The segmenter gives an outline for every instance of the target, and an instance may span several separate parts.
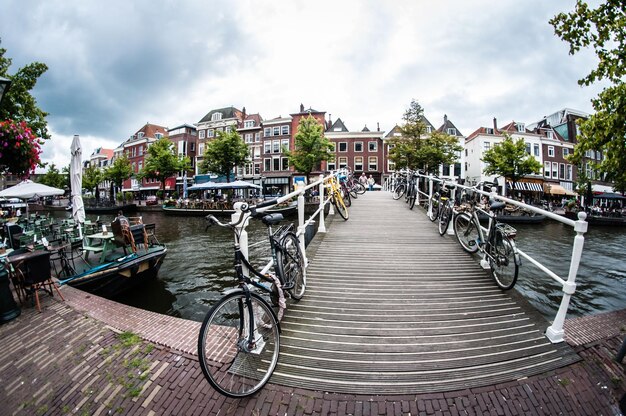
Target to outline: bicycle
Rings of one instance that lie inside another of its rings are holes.
[[[304,258],[300,249],[299,240],[289,227],[282,226],[273,232],[272,226],[278,224],[284,217],[279,213],[265,215],[256,209],[275,204],[276,199],[253,206],[238,201],[234,209],[242,211],[239,220],[223,223],[211,215],[206,217],[209,226],[215,224],[232,230],[235,237],[234,251],[235,257],[235,270],[238,287],[227,291],[221,299],[207,313],[201,326],[198,341],[198,357],[203,374],[211,386],[220,393],[228,397],[239,398],[249,396],[261,389],[269,380],[277,364],[280,346],[280,320],[286,307],[285,292],[296,300],[302,299],[306,288],[306,278],[304,270]],[[240,244],[241,233],[245,230],[250,218],[260,219],[267,227],[275,274],[266,273],[267,267],[260,271],[254,268],[243,253]],[[267,294],[278,309],[278,314],[263,296],[256,292]]]
[[[413,210],[417,197],[418,190],[417,175],[412,172],[408,172],[408,180],[406,189],[405,200],[409,205],[409,209]]]
[[[331,201],[339,215],[345,220],[349,220],[349,213],[345,202],[343,197],[340,183],[336,176],[333,176],[327,180],[326,185]]]
[[[454,215],[454,210],[455,202],[451,197],[451,192],[455,187],[454,185],[448,184],[444,181],[441,185],[441,189],[438,200],[437,204],[438,208],[437,216],[438,220],[438,230],[440,235],[443,236],[446,232],[448,228],[450,222]]]
[[[515,286],[518,276],[519,268],[521,261],[514,239],[516,235],[516,230],[508,224],[500,223],[496,217],[496,212],[504,208],[505,203],[492,200],[488,201],[488,210],[478,208],[475,198],[469,198],[467,212],[461,211],[456,214],[453,223],[455,235],[464,250],[470,253],[482,252],[483,258],[481,263],[486,262],[489,266],[491,275],[499,287],[504,290],[508,290]],[[485,232],[479,223],[478,211],[488,215],[488,225]]]
[[[394,200],[400,199],[404,194],[406,190],[407,185],[407,181],[406,177],[407,173],[399,172],[394,175],[394,180],[393,191],[392,196]]]

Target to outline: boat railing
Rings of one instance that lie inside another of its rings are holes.
[[[573,228],[575,234],[572,244],[572,253],[570,258],[568,274],[566,278],[560,276],[545,265],[522,250],[518,249],[519,255],[543,272],[550,278],[561,285],[563,294],[557,313],[552,323],[547,329],[545,335],[553,343],[564,342],[564,323],[571,298],[576,290],[576,280],[584,244],[584,235],[589,227],[586,221],[587,214],[579,211],[577,220],[573,220],[546,210],[497,194],[493,188],[489,191],[478,189],[474,187],[459,184],[452,180],[424,174],[415,174],[428,186],[423,186],[426,190],[418,189],[416,205],[420,202],[420,198],[425,198],[428,202],[427,213],[432,213],[435,183],[442,183],[455,184],[451,192],[451,199],[455,201],[456,193],[460,190],[469,190],[506,203],[546,217],[564,224]]]
[[[275,199],[272,204],[259,208],[257,212],[264,212],[272,208],[289,200],[295,200],[297,204],[298,220],[296,234],[299,240],[300,247],[304,257],[305,267],[309,264],[306,254],[305,245],[305,234],[307,227],[312,226],[317,219],[318,223],[317,228],[317,232],[326,233],[325,220],[325,205],[330,203],[330,196],[325,194],[325,184],[330,178],[346,174],[346,170],[339,170],[326,175],[320,175],[319,179],[307,185],[302,182],[296,182],[296,189],[292,192]],[[319,201],[319,205],[315,212],[305,219],[305,212],[306,202],[305,193],[310,190],[316,190]],[[246,221],[242,221],[240,226],[239,235],[239,243],[242,254],[248,258],[248,237],[245,229]],[[241,215],[241,206],[235,203],[233,218],[236,221]],[[266,266],[262,269],[262,273],[266,273],[273,265],[273,261],[271,259]],[[330,215],[334,214],[331,206]]]

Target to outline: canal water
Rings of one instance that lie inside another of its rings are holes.
[[[168,253],[159,273],[159,278],[115,300],[140,308],[200,322],[211,306],[221,295],[224,290],[235,287],[233,267],[233,236],[231,231],[215,226],[205,231],[206,221],[201,217],[176,217],[157,212],[142,212],[144,223],[155,223],[157,238],[168,246]],[[626,227],[590,227],[585,236],[584,252],[577,280],[577,288],[570,304],[568,317],[578,316],[626,308],[626,263],[624,259],[626,243]],[[543,224],[514,225],[518,230],[517,245],[524,251],[538,260],[562,278],[567,278],[574,234],[572,228],[547,219]],[[554,318],[562,297],[561,286],[523,258],[517,288],[549,321]],[[261,242],[250,248],[252,263],[262,268],[269,260],[270,254],[266,244],[266,228],[258,221],[253,221],[248,229],[250,243]],[[102,216],[103,221],[110,221],[113,217]]]

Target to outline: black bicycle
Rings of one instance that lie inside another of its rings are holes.
[[[281,226],[274,232],[271,228],[284,218],[280,213],[268,214],[258,213],[257,209],[275,204],[276,199],[254,206],[238,202],[241,215],[236,222],[223,223],[211,215],[207,216],[208,223],[230,228],[234,232],[235,271],[239,287],[228,291],[207,313],[201,327],[198,340],[198,355],[201,368],[210,385],[225,396],[236,398],[250,396],[262,388],[269,380],[277,364],[280,346],[280,319],[286,306],[285,293],[297,300],[301,299],[306,289],[305,265],[298,238],[289,227]],[[250,218],[260,219],[267,227],[275,274],[254,269],[242,252],[240,244],[241,233],[248,224]],[[268,295],[272,305],[263,297],[259,293]]]

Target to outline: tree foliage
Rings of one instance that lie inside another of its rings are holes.
[[[586,161],[585,154],[588,150],[600,151],[604,158],[601,162],[589,161],[593,169],[606,174],[607,179],[614,181],[616,189],[626,192],[626,88],[624,81],[626,74],[626,4],[621,0],[604,0],[595,8],[591,8],[586,2],[578,0],[574,10],[569,13],[560,13],[549,21],[554,26],[556,35],[569,44],[569,53],[573,55],[583,49],[592,48],[598,59],[598,64],[588,75],[578,81],[580,85],[588,85],[601,80],[607,80],[612,85],[603,90],[592,103],[596,113],[587,120],[580,122],[580,135],[570,160],[581,168]]]
[[[229,132],[217,131],[217,137],[208,142],[205,149],[204,158],[199,167],[200,171],[204,173],[209,172],[225,176],[228,182],[230,182],[231,173],[235,167],[243,165],[248,160],[249,152],[248,145],[244,142],[239,134],[234,129]]]
[[[323,125],[316,119],[312,115],[300,119],[296,134],[294,136],[294,150],[290,151],[284,151],[288,158],[290,164],[296,171],[304,174],[308,177],[312,171],[321,169],[321,161],[327,161],[331,159],[333,155],[333,145],[324,135]]]
[[[109,166],[104,172],[104,179],[110,181],[113,186],[119,189],[122,185],[125,180],[131,177],[132,173],[132,167],[130,162],[126,156],[122,156],[115,159],[112,165]]]
[[[424,120],[423,109],[416,100],[412,100],[410,105],[403,115],[403,125],[399,127],[401,135],[390,140],[392,147],[389,153],[389,159],[395,163],[397,169],[408,168],[412,170],[422,170],[427,173],[437,173],[441,164],[452,164],[458,160],[458,154],[462,149],[456,138],[441,132],[427,133],[427,125]]]
[[[18,122],[25,121],[36,136],[43,139],[49,139],[50,137],[47,127],[47,122],[45,118],[48,114],[39,108],[35,99],[30,92],[35,86],[39,77],[45,73],[48,68],[45,64],[37,62],[31,63],[21,68],[11,76],[8,71],[12,63],[12,59],[5,57],[6,52],[6,48],[0,48],[0,76],[11,80],[11,85],[9,89],[5,94],[0,107],[0,120],[4,120],[11,119]]]
[[[530,174],[539,174],[542,168],[542,164],[526,152],[526,144],[521,138],[516,141],[510,136],[505,134],[504,140],[483,153],[482,161],[487,165],[483,171],[487,175],[497,175],[502,176],[514,183],[514,184],[524,177]]]
[[[148,147],[146,157],[144,162],[144,166],[137,176],[140,179],[149,178],[158,180],[161,184],[162,190],[165,190],[165,180],[170,177],[176,175],[179,171],[189,169],[190,161],[188,157],[179,158],[175,153],[174,144],[168,137],[162,137]]]
[[[51,163],[48,167],[48,169],[45,174],[39,177],[38,182],[52,187],[63,189],[67,186],[68,179],[68,175],[61,173],[54,163]]]
[[[84,170],[82,178],[82,187],[86,190],[93,192],[97,201],[99,198],[98,185],[104,180],[104,172],[96,166],[90,166]]]

